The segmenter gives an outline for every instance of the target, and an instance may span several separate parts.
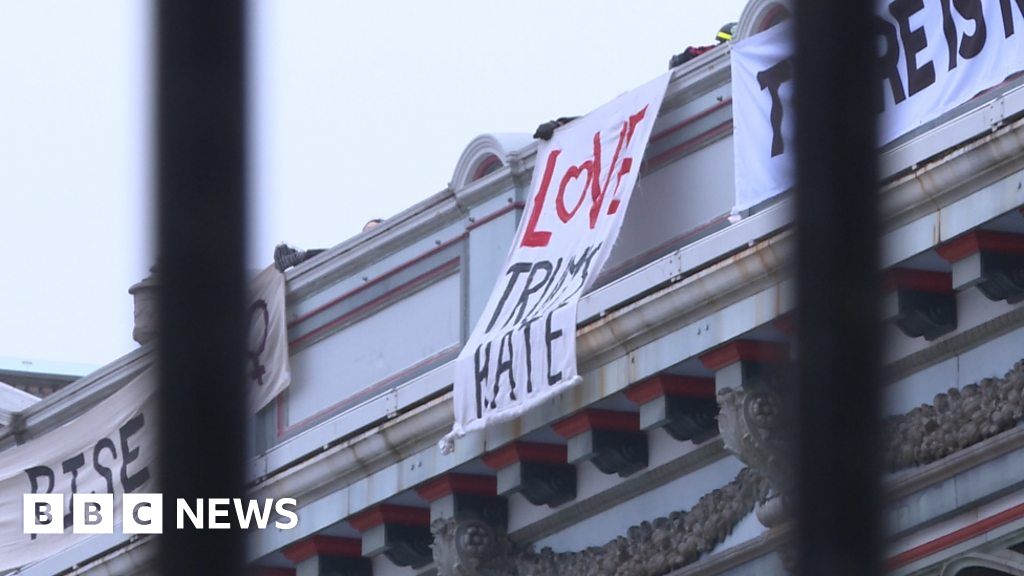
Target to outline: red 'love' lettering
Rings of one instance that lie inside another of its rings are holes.
[[[563,173],[555,200],[555,210],[558,217],[563,223],[567,223],[577,214],[583,203],[589,188],[591,203],[589,214],[589,228],[594,229],[601,214],[606,197],[611,198],[605,213],[609,215],[617,213],[621,201],[617,198],[622,178],[633,170],[633,158],[628,156],[620,158],[624,149],[629,146],[638,124],[646,117],[646,106],[622,123],[617,145],[608,171],[602,185],[600,178],[602,171],[602,146],[600,130],[593,135],[593,156],[577,165],[568,166]],[[543,247],[548,245],[552,235],[551,231],[537,229],[559,156],[564,152],[560,149],[553,149],[548,154],[541,182],[520,245],[524,247]],[[579,198],[571,209],[566,206],[565,193],[570,183],[582,177],[585,171],[586,177]],[[607,195],[614,174],[616,186]]]

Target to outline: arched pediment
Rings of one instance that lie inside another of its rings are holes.
[[[470,142],[463,152],[455,169],[451,182],[451,186],[454,190],[458,190],[507,164],[509,154],[529,145],[532,140],[530,135],[523,133],[508,133],[504,134],[485,134],[477,137]]]
[[[765,30],[789,18],[793,13],[792,0],[751,0],[744,8],[739,21],[736,36],[736,40],[742,40]]]

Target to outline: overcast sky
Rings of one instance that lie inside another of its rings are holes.
[[[423,1],[266,0],[254,3],[253,58],[254,127],[251,267],[269,265],[274,245],[282,241],[305,248],[332,246],[359,232],[368,219],[388,216],[446,187],[463,148],[478,134],[492,132],[532,132],[538,123],[558,116],[582,114],[666,70],[669,57],[692,44],[711,44],[720,25],[738,19],[745,0],[625,2],[611,0]],[[104,364],[131,350],[132,301],[126,289],[144,276],[152,260],[149,170],[149,14],[142,0],[0,0],[0,240],[7,255],[0,279],[0,357]]]

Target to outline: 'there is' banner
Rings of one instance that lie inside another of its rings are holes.
[[[878,101],[880,146],[886,144],[1004,81],[1007,77],[1024,69],[1024,0],[887,0],[878,3],[874,28],[877,39],[878,77],[882,95]],[[733,45],[732,66],[736,199],[734,212],[745,210],[794,186],[793,159],[793,27],[788,21]]]

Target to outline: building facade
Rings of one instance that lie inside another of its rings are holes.
[[[792,199],[787,193],[734,215],[733,119],[729,43],[675,68],[645,157],[642,175],[615,247],[595,287],[579,301],[577,354],[582,383],[535,410],[461,439],[449,455],[436,444],[451,429],[454,359],[485,305],[520,220],[536,157],[536,142],[526,134],[481,135],[466,147],[447,188],[390,219],[286,269],[291,387],[255,419],[248,475],[253,496],[298,499],[296,529],[252,531],[248,558],[257,573],[271,575],[506,575],[603,574],[652,576],[785,574],[791,551],[791,521],[781,503],[790,485],[786,462],[789,420],[778,413],[782,369],[793,356]],[[895,575],[1024,574],[1024,301],[1024,78],[1003,83],[888,145],[881,151],[882,263],[886,273],[885,411],[888,569]],[[21,433],[40,435],[87,410],[152,364],[153,345],[147,344],[21,412]],[[156,558],[152,537],[102,535],[18,570],[16,574],[146,574]],[[741,17],[737,37],[747,37],[788,17],[789,6],[778,0],[752,0]],[[19,441],[0,427],[0,451]]]

